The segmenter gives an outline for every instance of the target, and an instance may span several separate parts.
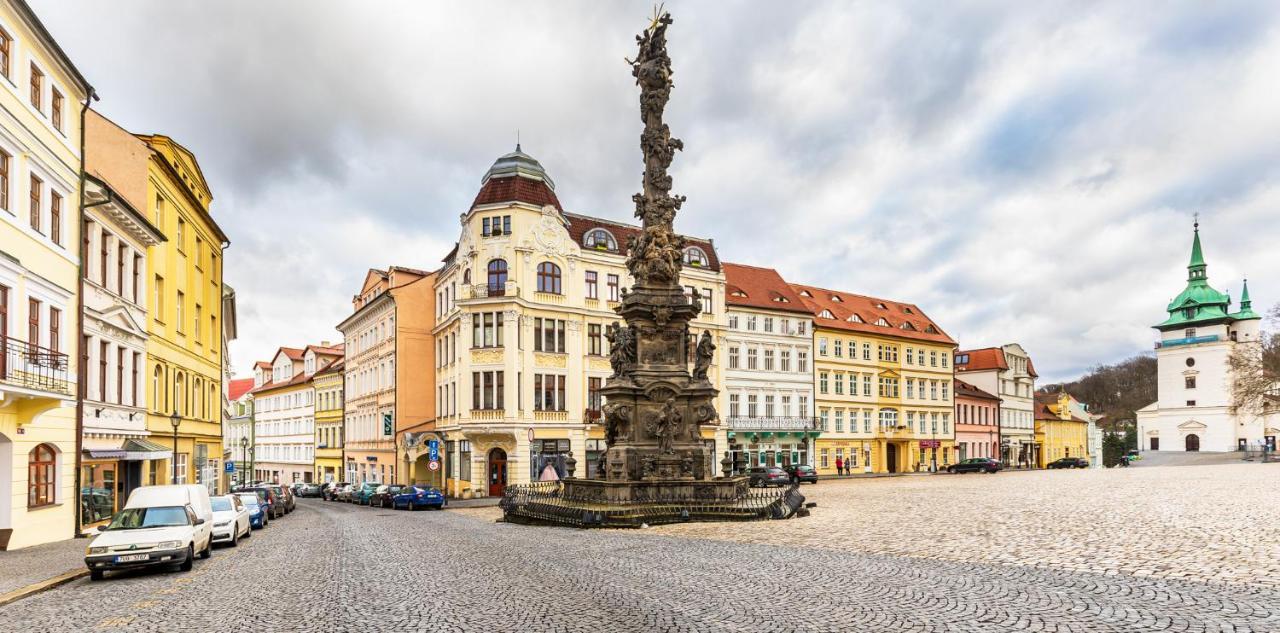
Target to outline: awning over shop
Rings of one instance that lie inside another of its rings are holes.
[[[89,459],[122,459],[126,456],[126,452],[122,449],[106,449],[84,448],[83,451],[84,456]]]
[[[172,458],[172,452],[171,448],[145,439],[135,438],[126,440],[123,447],[127,455],[122,459],[131,460],[144,460],[167,459]]]

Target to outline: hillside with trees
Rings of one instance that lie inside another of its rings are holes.
[[[1117,422],[1134,419],[1137,410],[1157,400],[1157,363],[1154,354],[1141,354],[1116,364],[1096,366],[1079,379],[1070,382],[1046,385],[1037,390],[1042,393],[1056,393],[1063,389],[1079,400],[1089,405],[1091,412],[1105,416],[1101,423],[1106,428],[1111,428]]]

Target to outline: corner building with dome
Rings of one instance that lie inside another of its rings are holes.
[[[1156,344],[1158,367],[1158,400],[1137,412],[1138,447],[1144,451],[1183,452],[1256,450],[1267,444],[1274,448],[1280,422],[1275,415],[1261,416],[1237,410],[1232,403],[1230,357],[1239,346],[1260,344],[1261,317],[1253,310],[1246,280],[1243,285],[1238,309],[1233,310],[1230,296],[1210,286],[1197,223],[1195,230],[1186,286],[1167,306],[1168,318],[1154,326],[1161,338]]]

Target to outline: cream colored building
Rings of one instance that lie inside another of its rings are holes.
[[[76,406],[78,383],[80,228],[78,218],[81,131],[80,106],[93,91],[24,1],[4,0],[0,2],[0,162],[0,549],[16,549],[71,537],[76,534],[78,437],[76,431]]]
[[[631,282],[625,266],[627,240],[639,232],[636,226],[565,212],[556,195],[554,183],[538,162],[518,149],[499,158],[483,178],[481,188],[470,209],[461,216],[461,235],[436,279],[436,431],[446,439],[441,456],[449,495],[500,495],[506,485],[535,480],[549,468],[563,474],[569,452],[576,459],[576,476],[594,476],[605,437],[598,423],[602,401],[599,391],[610,374],[606,328],[621,319],[613,312]],[[708,330],[718,338],[724,323],[724,277],[713,245],[707,240],[689,239],[682,276],[684,287],[703,296],[704,313],[691,324],[691,337]],[[718,456],[725,449],[724,434],[704,429],[704,440],[716,443]],[[709,374],[718,389],[724,384],[717,362]]]
[[[342,359],[342,347],[331,347],[327,341],[318,346],[312,345],[304,349],[280,348],[272,361],[270,380],[254,390],[254,480],[283,484],[313,481],[315,445],[315,390],[313,382],[315,373]]]

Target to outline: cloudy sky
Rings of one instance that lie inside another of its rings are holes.
[[[1211,282],[1237,297],[1245,273],[1260,308],[1280,299],[1280,3],[1220,1],[1212,3],[1020,2],[667,2],[677,21],[669,33],[677,83],[667,119],[687,148],[672,166],[677,190],[690,198],[676,224],[682,232],[714,238],[723,259],[775,267],[789,280],[917,303],[966,348],[1018,340],[1031,352],[1044,379],[1060,379],[1149,349],[1164,304],[1183,287],[1193,213],[1200,213]],[[334,340],[366,269],[394,264],[433,269],[457,236],[458,224],[492,161],[520,139],[551,173],[567,210],[628,221],[640,177],[638,94],[625,63],[651,2],[336,2],[29,0],[102,97],[98,108],[130,130],[169,134],[196,152],[213,189],[215,217],[232,238],[225,279],[238,290],[240,336],[231,353],[241,375],[280,345]]]

